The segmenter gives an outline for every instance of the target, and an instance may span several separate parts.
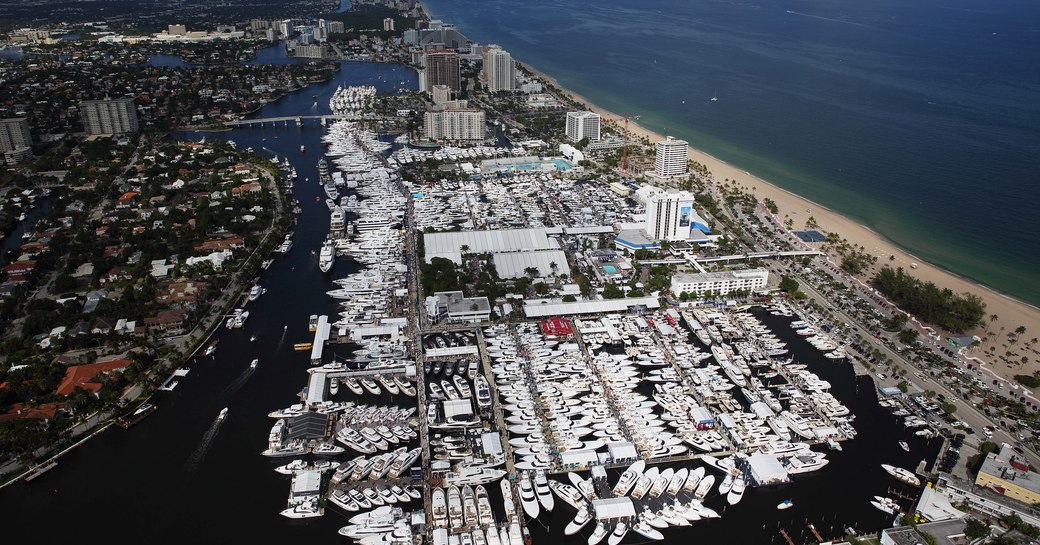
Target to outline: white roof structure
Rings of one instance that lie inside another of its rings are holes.
[[[534,268],[538,270],[538,277],[544,277],[549,276],[554,272],[551,266],[552,262],[557,264],[556,272],[561,273],[569,272],[566,254],[560,250],[536,250],[534,251],[493,253],[493,261],[500,278],[506,279],[524,277],[526,268]]]
[[[483,453],[487,455],[501,454],[503,452],[502,447],[501,438],[498,433],[489,432],[481,434],[481,445]]]
[[[561,463],[565,465],[585,465],[598,462],[598,457],[595,451],[591,449],[578,449],[574,450],[568,450],[560,453]]]
[[[321,372],[316,372],[311,374],[308,382],[307,395],[307,404],[314,404],[319,403],[325,400],[325,395],[327,375]]]
[[[291,487],[293,496],[302,496],[319,494],[321,489],[321,471],[313,470],[304,470],[296,473],[292,480]]]
[[[612,442],[606,444],[608,452],[613,460],[620,460],[633,459],[638,457],[638,453],[633,443],[629,442]]]
[[[443,402],[444,413],[447,418],[450,419],[457,416],[470,416],[473,414],[471,400],[467,398],[468,399],[448,400]]]
[[[626,496],[620,497],[594,500],[592,503],[595,514],[597,520],[615,520],[635,517],[636,514],[632,499]]]
[[[759,486],[764,486],[788,482],[789,478],[786,470],[776,456],[760,453],[755,453],[748,457],[748,465],[750,469],[750,474],[754,483]]]
[[[425,352],[426,357],[458,356],[459,355],[478,355],[478,347],[475,345],[439,348],[434,348],[426,349]]]
[[[318,322],[316,327],[314,340],[312,344],[311,359],[311,363],[319,363],[321,360],[325,341],[329,339],[331,335],[331,324],[328,324],[328,315],[322,315],[318,317]]]
[[[557,246],[550,241],[544,228],[533,228],[529,229],[511,229],[476,231],[424,233],[425,258],[428,263],[433,257],[441,257],[449,259],[456,263],[461,263],[461,247],[466,245],[469,253],[481,253],[514,252],[553,249]]]
[[[563,303],[553,303],[529,304],[525,302],[524,309],[525,315],[530,318],[565,315],[603,313],[627,311],[630,307],[643,306],[649,309],[655,309],[661,307],[658,298],[648,296],[635,298],[609,299]]]

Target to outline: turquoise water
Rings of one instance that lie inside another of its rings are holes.
[[[612,265],[605,265],[604,267],[603,265],[603,270],[608,274],[615,274],[618,272],[616,268]]]
[[[435,17],[457,24],[472,40],[503,45],[517,58],[551,74],[564,86],[615,112],[637,114],[646,127],[686,139],[698,148],[863,223],[916,256],[1035,304],[1040,304],[1040,192],[1036,187],[1040,150],[1040,36],[1040,4],[1022,0],[920,0],[914,3],[891,0],[778,0],[774,2],[645,0],[640,2],[559,0],[518,3],[501,0],[433,0],[426,2]]]

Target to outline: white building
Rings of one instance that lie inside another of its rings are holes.
[[[741,289],[754,291],[765,288],[768,282],[768,270],[763,268],[756,269],[699,273],[679,273],[672,276],[671,287],[672,294],[677,295],[685,292],[701,294],[710,291],[716,294],[727,294]]]
[[[680,241],[689,239],[694,216],[693,206],[694,198],[693,194],[684,190],[670,189],[666,191],[652,186],[644,186],[636,193],[644,200],[647,217],[645,231],[647,236],[652,240]]]
[[[655,174],[659,176],[668,178],[684,176],[688,175],[688,143],[683,140],[678,140],[669,135],[666,140],[657,142],[655,166]]]
[[[516,80],[515,65],[510,54],[496,45],[492,44],[483,49],[483,66],[481,74],[481,80],[488,88],[489,92],[510,91],[516,90]]]
[[[469,142],[479,142],[484,139],[485,127],[485,114],[482,110],[473,108],[457,108],[438,111],[427,111],[424,116],[425,124],[424,128],[427,139],[434,141]]]
[[[430,320],[435,322],[446,317],[450,322],[465,322],[470,323],[490,320],[491,309],[488,297],[465,297],[462,291],[453,291],[451,292],[439,292],[427,297],[425,302],[428,316]]]
[[[571,141],[577,142],[587,137],[591,143],[600,140],[601,117],[597,114],[592,112],[582,111],[584,112],[568,112],[566,119],[566,135]]]
[[[287,19],[279,22],[278,26],[280,37],[286,38],[292,36],[294,33],[294,27],[291,19]]]

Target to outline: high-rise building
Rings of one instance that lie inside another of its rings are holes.
[[[331,34],[341,34],[345,32],[345,24],[341,21],[328,21],[328,32]]]
[[[409,28],[405,30],[403,34],[403,40],[404,44],[409,45],[415,45],[419,44],[420,38],[420,34],[418,30]]]
[[[434,104],[437,105],[445,103],[452,100],[452,91],[447,85],[435,85],[431,90]]]
[[[395,24],[393,18],[385,18],[383,21],[383,31],[395,31]]]
[[[270,21],[263,19],[251,19],[250,22],[250,29],[255,33],[261,33],[270,27]]]
[[[482,110],[473,108],[456,108],[442,110],[426,111],[424,118],[425,124],[424,128],[427,139],[434,141],[467,142],[479,142],[484,139],[485,123],[485,114]]]
[[[510,54],[496,45],[490,44],[483,49],[483,67],[481,73],[481,80],[487,87],[490,92],[511,91],[516,89],[515,65]]]
[[[587,137],[590,142],[600,141],[600,131],[601,119],[599,115],[595,113],[586,111],[579,112],[568,112],[566,118],[566,135],[570,141],[577,142]]]
[[[123,98],[125,99],[84,101],[80,103],[81,120],[87,133],[91,135],[100,134],[120,134],[138,132],[138,122],[135,105],[132,98]]]
[[[176,24],[172,25],[168,25],[167,34],[172,35],[182,36],[187,34],[186,26],[182,24]]]
[[[32,143],[30,129],[26,118],[22,117],[14,118],[0,119],[0,152],[4,153],[30,147]]]
[[[686,176],[688,173],[688,143],[683,140],[678,140],[669,135],[666,140],[658,142],[656,148],[655,173],[661,177],[673,177]]]
[[[424,67],[425,89],[432,89],[434,85],[445,85],[454,91],[459,91],[461,88],[459,58],[458,52],[452,50],[443,49],[424,53]]]
[[[640,188],[639,195],[644,201],[646,208],[647,221],[645,230],[648,237],[653,240],[679,241],[689,239],[692,225],[695,216],[693,208],[694,197],[690,192],[671,189],[665,191],[655,187]]]
[[[294,27],[291,19],[287,19],[279,22],[279,30],[281,37],[286,38],[292,36],[294,33]]]

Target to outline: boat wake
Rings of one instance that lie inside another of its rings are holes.
[[[218,399],[224,400],[235,394],[249,379],[256,369],[255,367],[247,366],[243,372],[227,386],[221,392],[218,397]]]
[[[224,420],[217,418],[206,431],[197,447],[188,458],[181,473],[186,476],[195,472],[201,464],[205,457],[220,429]]]
[[[798,12],[790,10],[786,10],[786,13],[795,15],[827,21],[846,24],[868,28],[870,28],[869,25],[838,19]]]

